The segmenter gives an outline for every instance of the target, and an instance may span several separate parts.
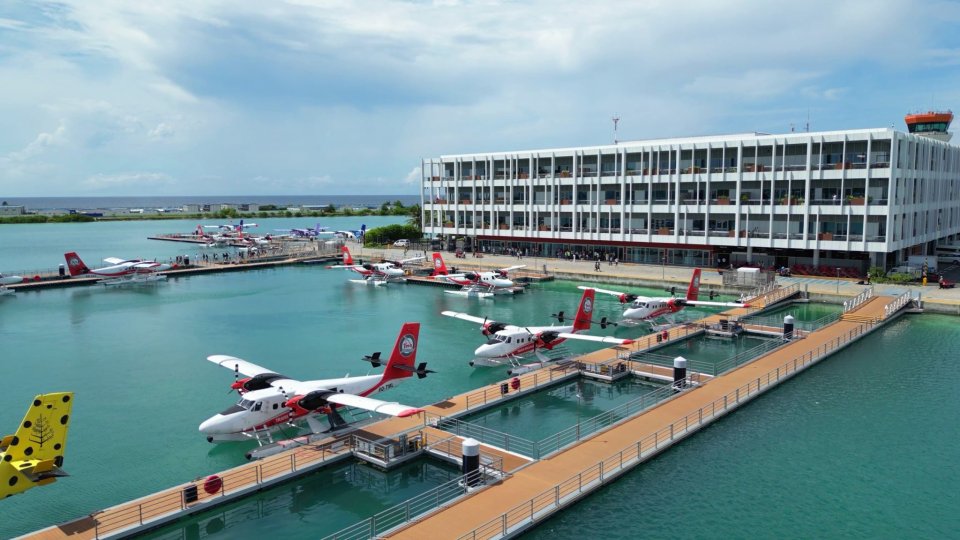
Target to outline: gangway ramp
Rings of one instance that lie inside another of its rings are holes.
[[[885,317],[885,308],[898,299],[879,295],[859,306],[854,312],[877,322],[870,323],[847,320],[840,320],[707,382],[609,429],[598,433],[563,451],[521,469],[499,484],[396,530],[388,536],[392,538],[498,538],[514,536],[631,467],[648,459],[709,423],[864,335],[895,313]]]

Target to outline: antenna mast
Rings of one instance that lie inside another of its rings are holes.
[[[616,115],[615,114],[612,118],[613,123],[614,127],[614,144],[618,143],[617,129],[619,121],[620,121],[620,117]]]

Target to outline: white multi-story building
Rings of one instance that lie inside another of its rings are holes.
[[[570,253],[609,254],[623,261],[695,265],[710,265],[747,262],[775,267],[800,265],[821,269],[840,267],[860,274],[869,266],[891,267],[912,255],[930,254],[936,241],[960,236],[960,148],[933,138],[886,128],[772,135],[756,133],[625,142],[602,146],[440,156],[423,162],[422,203],[425,234],[461,237],[468,243],[489,250],[516,248],[549,257]]]

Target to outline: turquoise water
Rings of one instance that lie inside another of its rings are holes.
[[[526,397],[516,399],[504,404],[479,413],[469,415],[463,418],[467,422],[536,442],[575,425],[579,419],[586,420],[656,390],[662,386],[644,383],[631,376],[611,384],[584,379],[567,382]]]
[[[330,467],[292,483],[287,483],[208,512],[179,521],[143,536],[155,540],[209,537],[219,538],[256,539],[275,535],[295,523],[300,531],[314,538],[330,535],[367,518],[372,514],[384,510],[460,477],[459,468],[434,460],[422,459],[386,472],[358,463]]]
[[[360,357],[375,351],[388,351],[403,320],[422,321],[419,357],[438,372],[424,380],[408,382],[384,396],[413,405],[430,403],[506,377],[503,368],[468,368],[473,349],[484,341],[475,325],[439,316],[441,310],[457,310],[528,324],[549,324],[549,313],[574,309],[580,293],[575,283],[556,282],[533,287],[527,294],[482,301],[453,297],[436,288],[392,285],[376,289],[349,284],[347,272],[305,266],[182,278],[148,290],[107,290],[101,287],[24,292],[0,301],[1,366],[8,375],[0,400],[0,433],[14,428],[35,393],[72,389],[77,394],[64,467],[72,476],[0,503],[0,539],[63,521],[242,463],[250,444],[209,445],[196,430],[201,421],[236,400],[226,392],[233,374],[204,360],[210,354],[233,354],[301,379],[367,374]],[[947,537],[960,526],[952,510],[959,473],[954,461],[959,432],[953,415],[960,404],[960,369],[956,362],[960,340],[956,318],[926,315],[908,318],[870,337],[727,418],[574,508],[534,535],[617,537],[660,536],[719,537]],[[86,225],[0,225],[0,271],[58,265],[63,252],[86,242],[92,258],[110,256],[160,256],[161,250],[176,255],[185,246],[145,240],[147,234],[189,230],[195,223],[103,223],[94,239]],[[299,506],[291,492],[313,497],[318,488],[307,479],[286,485],[277,497],[265,496],[260,506],[276,505],[268,532],[284,538],[316,537],[310,523],[325,523],[328,503]],[[377,511],[387,500],[354,497],[343,521]],[[676,508],[690,508],[689,530],[679,529]],[[308,225],[310,220],[287,220],[275,228]],[[642,333],[640,328],[611,330],[620,337]],[[592,344],[568,342],[572,351],[593,350]],[[548,418],[570,414],[560,402]],[[638,289],[642,294],[663,295],[662,291]],[[618,314],[619,305],[612,301],[605,307]]]
[[[837,304],[831,304],[811,302],[809,303],[797,303],[774,309],[764,312],[760,317],[783,317],[789,314],[794,317],[796,321],[809,322],[815,321],[829,315],[838,314],[842,312],[842,306]]]
[[[528,536],[533,539],[620,538],[955,538],[960,528],[956,491],[960,478],[957,462],[960,427],[955,415],[960,408],[960,328],[955,317],[926,315],[905,317],[765,395],[539,527]]]
[[[759,346],[771,342],[770,338],[757,337],[748,335],[742,335],[736,338],[712,338],[704,336],[699,336],[681,341],[654,351],[655,355],[673,357],[682,356],[689,361],[694,360],[705,362],[713,365],[728,359],[733,355],[754,349]]]

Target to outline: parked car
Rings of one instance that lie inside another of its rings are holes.
[[[400,239],[396,241],[392,244],[396,247],[409,247],[410,242],[406,239]]]

